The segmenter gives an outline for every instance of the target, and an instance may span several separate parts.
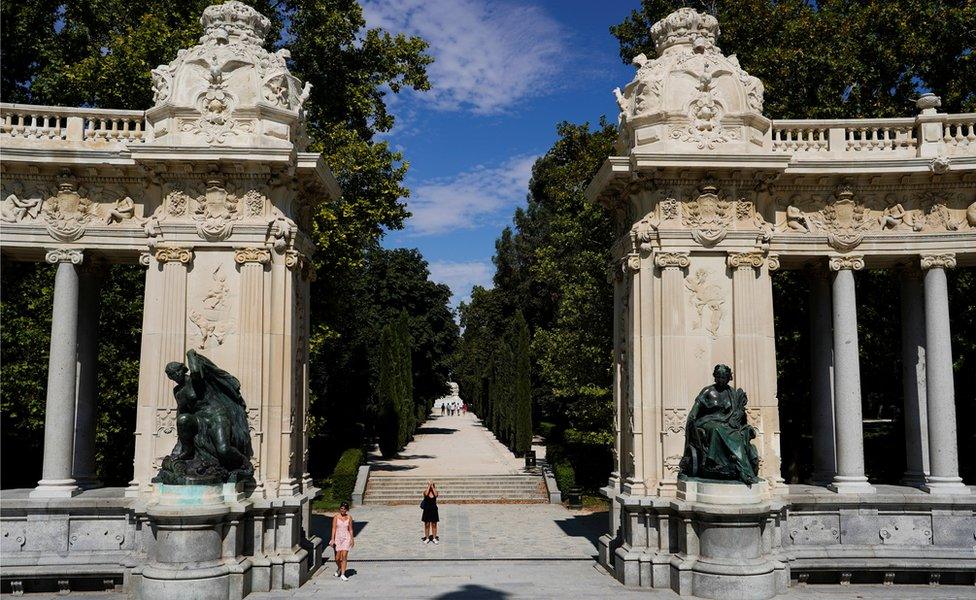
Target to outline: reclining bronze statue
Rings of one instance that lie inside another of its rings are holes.
[[[714,384],[705,387],[699,392],[689,413],[686,425],[686,441],[684,455],[680,463],[681,476],[703,479],[724,480],[737,480],[749,485],[758,482],[758,453],[751,440],[757,436],[755,430],[747,421],[746,413],[747,395],[742,389],[731,387],[732,371],[730,367],[720,364],[713,369]]]
[[[163,459],[161,470],[152,482],[177,485],[192,484],[218,484],[236,482],[253,481],[252,450],[245,403],[241,393],[238,379],[218,367],[210,360],[191,349],[187,353],[187,363],[171,362],[165,368],[166,375],[176,383],[173,391],[177,404],[177,442],[171,454]]]

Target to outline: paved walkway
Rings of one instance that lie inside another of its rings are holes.
[[[440,416],[440,408],[435,408],[433,416],[418,430],[413,441],[395,458],[383,459],[375,449],[370,455],[371,477],[404,475],[409,476],[438,477],[474,475],[522,474],[524,463],[516,457],[485,428],[474,414],[470,413],[454,416]]]

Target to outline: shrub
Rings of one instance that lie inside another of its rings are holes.
[[[567,493],[571,488],[575,486],[575,472],[571,464],[567,462],[561,462],[555,465],[553,473],[558,487],[562,493]]]
[[[350,448],[343,452],[336,466],[331,478],[331,484],[333,497],[342,501],[347,501],[351,499],[354,490],[359,467],[363,461],[363,453],[361,449],[357,448]]]

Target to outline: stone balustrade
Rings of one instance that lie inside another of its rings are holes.
[[[922,119],[910,117],[906,118],[826,120],[773,120],[767,135],[767,145],[773,152],[798,155],[849,156],[856,153],[857,158],[868,158],[873,155],[889,157],[912,157],[924,155],[920,144],[919,127]],[[969,154],[976,145],[976,113],[945,114],[935,113],[936,119],[926,118],[925,124],[940,127],[942,132],[934,138],[935,142],[921,142],[927,145],[944,145],[945,155]]]
[[[95,109],[0,103],[0,140],[51,140],[71,143],[120,142],[125,144],[142,143],[153,139],[152,129],[147,123],[144,111]]]

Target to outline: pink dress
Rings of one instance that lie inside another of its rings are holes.
[[[336,519],[335,548],[336,551],[347,551],[350,549],[352,538],[349,528],[351,524],[351,517],[348,516],[344,518],[338,515],[334,518]]]

